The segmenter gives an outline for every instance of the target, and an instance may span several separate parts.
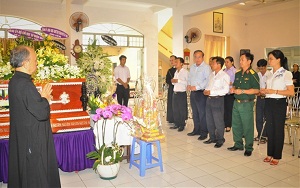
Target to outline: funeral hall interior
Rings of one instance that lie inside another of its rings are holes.
[[[225,132],[225,144],[220,148],[215,148],[211,145],[198,140],[196,136],[186,136],[189,132],[193,131],[193,121],[191,113],[183,132],[169,129],[172,125],[166,121],[166,99],[167,91],[165,80],[170,64],[169,58],[172,54],[184,58],[185,62],[184,68],[188,70],[193,63],[193,52],[200,49],[205,53],[204,61],[208,62],[211,56],[233,56],[235,68],[239,68],[239,57],[242,52],[249,51],[254,54],[253,69],[257,71],[256,62],[260,59],[266,59],[268,53],[274,49],[281,49],[287,58],[290,72],[294,64],[300,64],[300,0],[139,0],[0,0],[0,46],[2,50],[9,47],[4,42],[11,38],[19,37],[17,29],[30,31],[41,36],[49,35],[61,45],[60,52],[68,58],[68,64],[77,65],[78,54],[74,46],[82,46],[82,53],[86,52],[93,41],[102,48],[103,52],[107,54],[112,67],[119,66],[119,55],[126,55],[131,76],[130,85],[131,90],[129,106],[133,108],[136,102],[134,96],[145,83],[141,80],[148,78],[150,82],[151,94],[157,101],[155,108],[165,138],[160,141],[163,171],[158,166],[146,170],[145,176],[140,176],[140,169],[135,166],[130,167],[130,162],[124,158],[120,165],[120,169],[116,178],[108,180],[99,177],[88,163],[74,168],[63,167],[59,169],[61,183],[62,187],[300,187],[300,132],[297,128],[293,129],[286,128],[283,152],[283,157],[278,166],[272,166],[263,162],[267,152],[267,144],[259,144],[254,141],[254,150],[252,156],[246,158],[241,151],[232,152],[225,149],[233,145],[233,131]],[[0,163],[0,188],[7,187],[7,163]],[[2,138],[0,132],[0,157],[0,162],[6,160],[8,138]],[[62,158],[59,162],[62,166],[67,165],[76,166],[73,161],[69,162]],[[155,145],[152,153],[159,158],[159,154]],[[82,23],[76,28],[76,22],[79,17]],[[55,133],[57,137],[69,132]],[[125,137],[131,141],[122,145],[130,145],[132,139]],[[1,100],[6,93],[2,90]],[[93,128],[93,120],[88,119]],[[71,133],[81,132],[72,129]],[[125,154],[129,155],[130,151],[126,149]],[[47,28],[44,33],[41,28]],[[58,31],[56,37],[53,31]]]

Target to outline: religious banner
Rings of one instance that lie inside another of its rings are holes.
[[[21,36],[25,36],[25,37],[36,41],[40,41],[44,40],[42,36],[36,33],[29,31],[20,29],[16,29],[12,28],[13,29],[8,29],[8,32],[13,35],[18,37]]]
[[[63,31],[60,30],[55,28],[49,27],[41,27],[41,30],[45,33],[54,37],[59,38],[68,38],[69,36],[68,34]]]

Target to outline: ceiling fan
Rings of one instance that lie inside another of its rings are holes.
[[[259,3],[252,6],[256,6],[268,4],[277,3],[287,1],[289,0],[250,0],[250,1]],[[247,2],[249,2],[248,0]]]

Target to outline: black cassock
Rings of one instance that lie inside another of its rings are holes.
[[[174,85],[171,82],[171,78],[172,80],[176,71],[176,68],[173,67],[169,69],[166,75],[166,83],[169,85],[168,90],[167,107],[167,115],[166,120],[171,123],[175,122],[174,121],[173,114],[172,101]]]
[[[9,97],[10,121],[9,150],[9,168],[8,187],[26,187],[31,188],[60,187],[60,181],[55,150],[53,138],[50,123],[50,107],[46,98],[42,98],[40,94],[31,80],[31,75],[16,71],[9,83],[9,87],[8,91]]]

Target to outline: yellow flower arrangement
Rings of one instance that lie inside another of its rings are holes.
[[[25,45],[33,47],[36,49],[37,59],[38,64],[36,73],[32,77],[36,82],[40,82],[48,80],[52,80],[57,81],[61,79],[78,78],[83,77],[80,69],[76,66],[70,66],[68,57],[61,53],[59,49],[58,49],[50,36],[44,36],[44,41],[34,42],[28,39],[21,37],[12,42],[9,42],[7,52],[3,52],[3,48],[2,48],[0,43],[0,49],[2,49],[0,55],[0,79],[6,80],[10,79],[13,74],[13,70],[10,65],[9,61],[10,51],[18,45]],[[2,58],[3,54],[5,58]]]

